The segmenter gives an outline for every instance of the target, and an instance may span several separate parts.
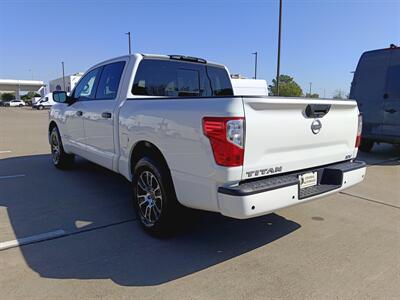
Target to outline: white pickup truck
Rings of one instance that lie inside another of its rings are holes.
[[[89,69],[69,96],[64,92],[54,92],[53,97],[57,103],[50,110],[49,137],[53,164],[59,168],[70,167],[75,154],[123,175],[132,183],[134,205],[142,225],[151,234],[165,233],[176,227],[186,214],[186,207],[217,212],[230,217],[244,219],[266,214],[281,208],[308,201],[345,189],[362,181],[366,170],[365,163],[355,160],[360,139],[361,118],[355,101],[319,100],[303,98],[285,98],[261,96],[234,96],[228,71],[224,66],[198,58],[175,55],[168,56],[135,54],[105,61]]]

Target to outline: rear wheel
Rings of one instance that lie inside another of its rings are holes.
[[[44,108],[44,106],[43,105],[39,105],[38,108],[38,110],[43,110]]]
[[[64,150],[59,132],[57,127],[55,127],[51,130],[50,137],[50,145],[51,149],[52,161],[55,167],[61,169],[66,169],[71,167],[74,161],[74,155],[70,154],[67,154]]]
[[[362,138],[361,141],[359,148],[362,152],[364,152],[369,153],[372,149],[374,145],[374,141],[369,139]]]
[[[17,106],[22,107],[23,107],[23,104],[20,104]]]
[[[133,194],[134,206],[140,222],[145,231],[154,236],[163,236],[172,234],[178,229],[181,218],[179,216],[184,213],[185,209],[177,200],[173,186],[172,180],[167,168],[158,163],[150,157],[144,157],[138,161],[134,168],[132,185],[133,187]]]

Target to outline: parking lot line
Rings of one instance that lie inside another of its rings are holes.
[[[0,180],[3,179],[10,179],[15,178],[24,177],[27,175],[23,174],[19,174],[15,175],[12,175],[0,176]]]
[[[0,243],[0,251],[8,249],[37,242],[52,239],[54,238],[63,236],[67,234],[65,231],[60,229],[61,230],[57,230],[32,236],[27,237],[9,241],[3,242]]]
[[[13,151],[9,150],[5,150],[1,151],[0,149],[0,154],[12,153],[11,152]]]

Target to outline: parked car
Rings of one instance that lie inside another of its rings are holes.
[[[69,96],[64,92],[54,92],[53,97],[57,104],[52,106],[49,116],[49,139],[53,164],[58,168],[67,168],[74,162],[74,155],[78,155],[125,176],[132,184],[134,206],[143,228],[151,234],[161,234],[169,231],[186,218],[185,207],[217,212],[230,217],[242,219],[263,215],[284,207],[306,202],[345,189],[362,181],[366,170],[365,163],[355,160],[360,140],[361,118],[355,101],[324,100],[259,96],[234,96],[229,74],[224,66],[198,58],[175,55],[170,56],[134,54],[105,61],[89,69]]]
[[[360,110],[363,116],[363,129],[360,151],[370,152],[375,142],[381,142],[395,144],[400,144],[400,47],[392,46],[389,48],[364,52],[358,63],[357,68],[354,74],[350,95],[350,99],[356,99]]]
[[[22,107],[26,105],[26,103],[22,100],[11,100],[10,102],[6,104],[6,106],[15,107]]]
[[[48,93],[37,101],[32,105],[32,108],[40,110],[42,110],[45,108],[49,108],[56,103],[54,102],[53,98],[52,93]]]

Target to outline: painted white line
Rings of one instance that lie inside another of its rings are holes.
[[[10,175],[4,176],[0,176],[0,180],[3,179],[9,179],[23,177],[27,176],[24,174],[18,174],[16,175]]]
[[[0,243],[0,251],[29,244],[36,242],[47,240],[66,235],[67,233],[63,230],[56,230],[54,231],[40,234],[32,236],[21,238],[20,239],[3,242]]]
[[[2,150],[4,151],[0,151],[0,154],[10,153],[13,151],[7,150]]]

